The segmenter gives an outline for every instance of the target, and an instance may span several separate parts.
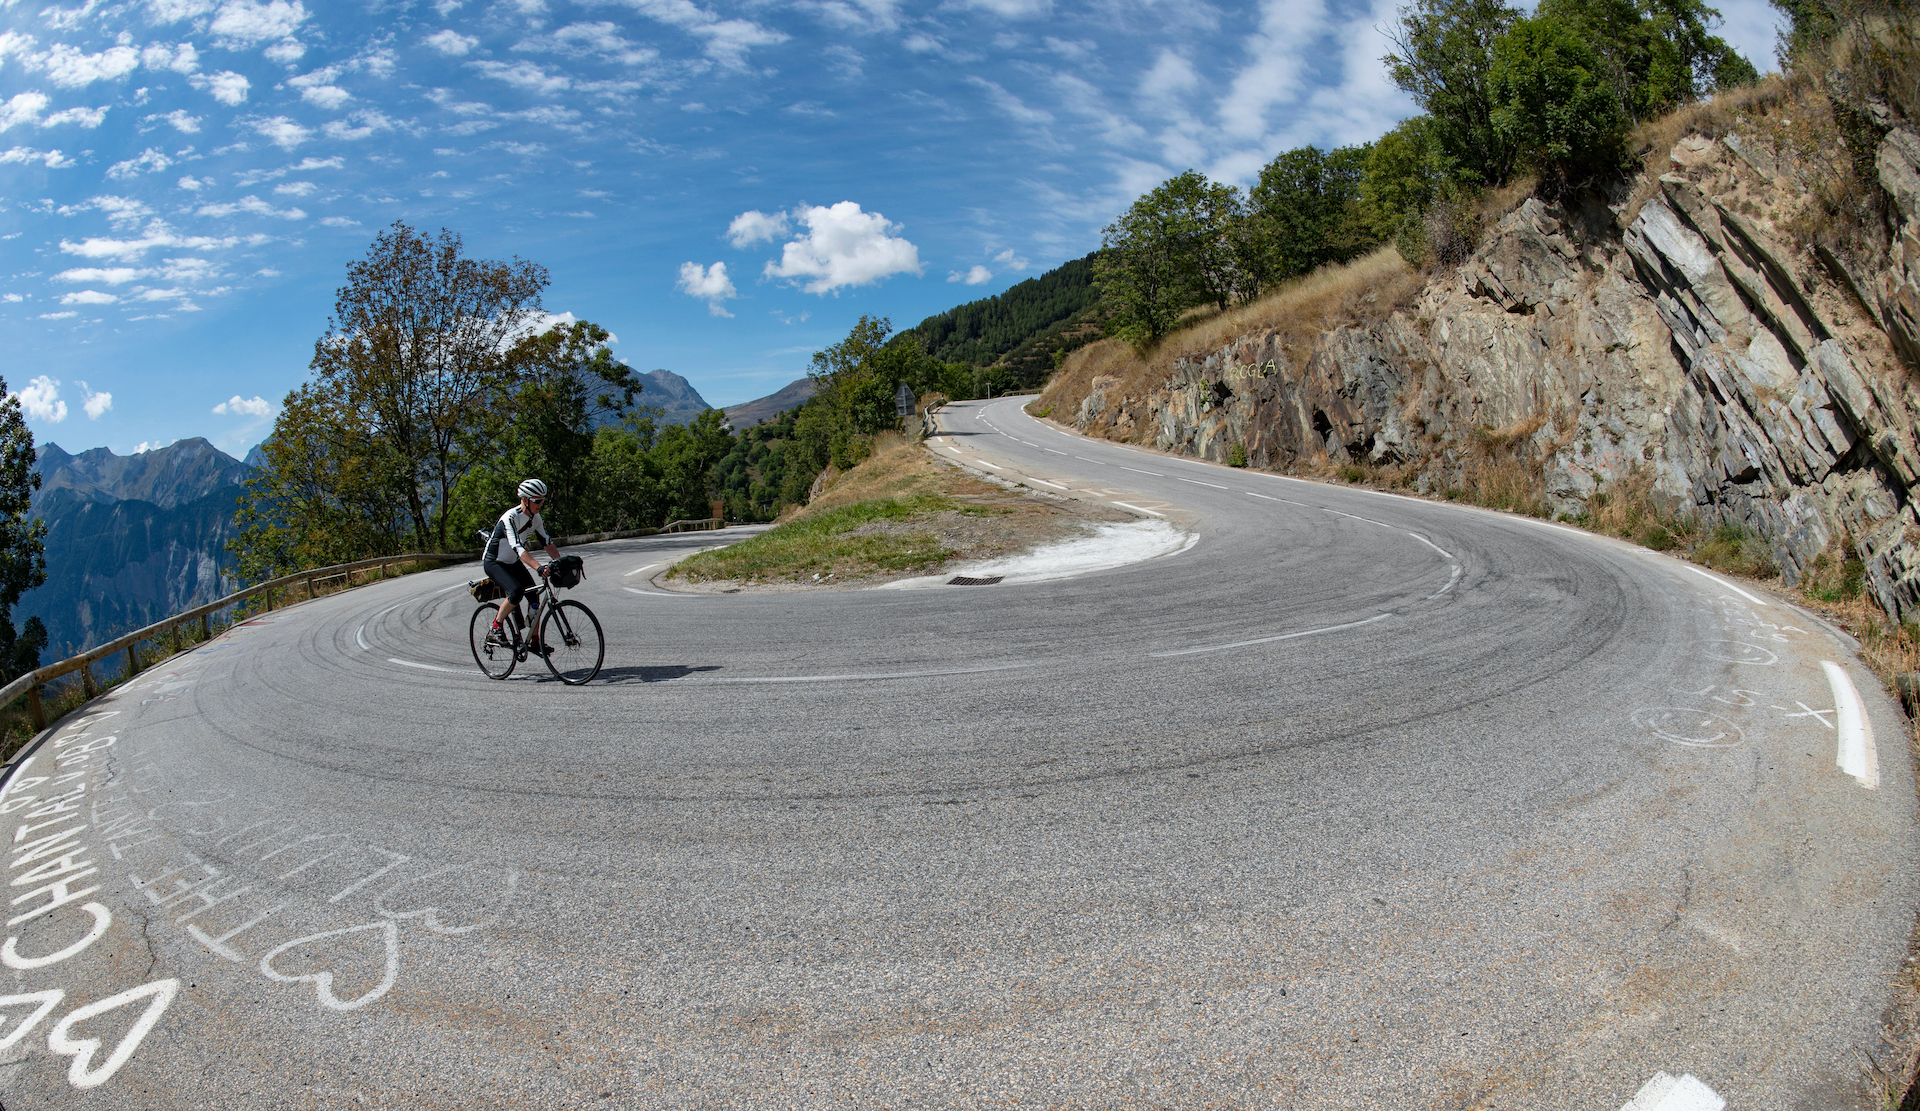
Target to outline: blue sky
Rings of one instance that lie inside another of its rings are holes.
[[[201,435],[237,456],[268,433],[281,397],[300,383],[347,266],[389,222],[458,231],[476,258],[528,257],[550,269],[547,309],[608,327],[625,362],[679,372],[717,406],[764,396],[804,373],[811,352],[843,337],[860,313],[890,316],[898,328],[957,303],[988,295],[1097,247],[1100,228],[1142,191],[1189,166],[1240,184],[1281,149],[1369,140],[1414,109],[1383,77],[1380,34],[1397,0],[1271,0],[1263,5],[1217,5],[1191,0],[586,0],[442,0],[438,3],[171,0],[43,6],[36,0],[0,0],[0,375],[22,399],[38,441],[127,452]],[[1726,37],[1767,70],[1776,16],[1762,0],[1723,3]]]

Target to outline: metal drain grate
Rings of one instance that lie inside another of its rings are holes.
[[[980,586],[997,584],[1002,581],[1003,576],[974,577],[962,576],[956,576],[949,580],[947,585],[964,586]]]

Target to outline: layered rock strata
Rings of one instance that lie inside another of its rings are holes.
[[[1431,282],[1413,303],[1372,326],[1337,328],[1290,352],[1273,332],[1243,336],[1202,358],[1179,360],[1161,386],[1140,398],[1115,397],[1118,378],[1097,378],[1071,418],[1079,427],[1225,462],[1238,443],[1253,465],[1288,471],[1316,459],[1411,465],[1425,488],[1454,484],[1496,444],[1541,470],[1551,511],[1579,515],[1598,492],[1640,474],[1667,507],[1710,523],[1738,524],[1765,540],[1787,580],[1796,581],[1820,551],[1845,540],[1856,548],[1877,601],[1902,618],[1920,615],[1920,521],[1912,497],[1920,476],[1920,397],[1909,371],[1920,362],[1920,133],[1895,129],[1880,149],[1879,172],[1900,224],[1890,261],[1869,279],[1826,249],[1801,244],[1790,228],[1805,212],[1811,182],[1804,170],[1760,135],[1689,136],[1672,149],[1669,172],[1615,202],[1570,209],[1529,199],[1495,226],[1465,266]]]

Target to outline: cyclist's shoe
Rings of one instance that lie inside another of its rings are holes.
[[[486,636],[484,646],[489,648],[505,646],[507,642],[503,626],[495,620]]]
[[[532,655],[543,657],[549,657],[552,653],[552,648],[543,642],[535,640],[529,643],[527,650]]]

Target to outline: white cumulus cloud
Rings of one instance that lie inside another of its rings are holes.
[[[39,125],[43,127],[50,127],[71,123],[89,129],[97,128],[103,122],[108,111],[107,105],[96,108],[74,107],[51,114]]]
[[[202,205],[196,212],[197,215],[214,217],[229,216],[239,212],[290,220],[306,219],[307,213],[296,207],[280,210],[252,195],[248,195],[237,202]]]
[[[424,44],[447,56],[463,56],[470,52],[478,43],[477,38],[460,34],[450,29],[443,29],[423,39]]]
[[[110,392],[92,390],[85,381],[75,381],[85,395],[83,409],[89,420],[97,420],[112,408],[112,396]]]
[[[831,206],[817,206],[794,210],[793,217],[808,229],[806,234],[785,244],[781,260],[765,264],[764,276],[796,282],[807,293],[824,294],[844,287],[870,285],[896,273],[922,273],[916,245],[891,233],[901,229],[878,212],[865,213],[857,202],[843,201]]]
[[[16,126],[36,123],[51,101],[46,95],[36,91],[31,91],[16,95],[0,106],[0,133]]]
[[[30,64],[37,69],[44,69],[50,81],[60,87],[77,88],[97,81],[115,79],[125,75],[140,65],[140,52],[129,46],[117,46],[96,54],[89,54],[69,44],[54,44],[45,54],[32,56]]]
[[[55,275],[55,280],[77,283],[99,283],[111,285],[124,284],[148,275],[148,271],[142,269],[121,267],[119,268],[78,268],[66,270]]]
[[[734,247],[743,249],[757,242],[766,241],[771,242],[787,234],[789,227],[787,214],[777,212],[771,215],[755,210],[749,210],[734,218],[728,227],[727,238]]]
[[[10,396],[17,399],[28,417],[42,422],[55,423],[64,421],[68,412],[67,404],[59,398],[59,382],[43,374],[31,380],[25,387]],[[42,319],[62,319],[76,314],[70,313],[43,314]]]
[[[93,290],[85,290],[66,294],[61,297],[60,304],[67,305],[85,304],[87,305],[115,303],[120,299],[115,295]]]
[[[725,262],[715,262],[710,267],[702,268],[698,263],[689,261],[681,265],[677,287],[691,296],[707,301],[711,315],[731,318],[733,314],[726,311],[723,305],[724,300],[738,298],[738,293],[726,271]]]
[[[250,399],[244,398],[236,394],[228,400],[213,407],[211,412],[217,415],[245,415],[257,417],[264,417],[272,415],[273,405],[262,397],[257,395]]]
[[[163,69],[185,74],[192,74],[198,69],[198,53],[192,43],[181,43],[173,47],[156,42],[144,48],[141,53],[141,63],[150,69]]]
[[[963,282],[968,285],[978,285],[983,284],[991,280],[993,276],[992,272],[983,265],[974,265],[964,273],[954,271],[949,273],[947,282]]]
[[[218,102],[231,106],[237,106],[247,99],[250,83],[245,76],[228,70],[209,75],[197,74],[188,79],[194,87],[208,91]]]
[[[142,173],[160,172],[169,168],[173,163],[163,152],[155,148],[146,148],[142,153],[134,157],[114,164],[107,172],[106,176],[115,179],[127,179]]]
[[[312,135],[312,130],[302,126],[285,116],[278,116],[252,122],[256,132],[284,149],[290,150],[304,142]]]
[[[262,5],[248,0],[231,0],[222,6],[208,29],[232,48],[245,48],[264,41],[287,38],[307,17],[307,10],[299,1],[273,0]]]

